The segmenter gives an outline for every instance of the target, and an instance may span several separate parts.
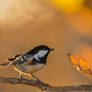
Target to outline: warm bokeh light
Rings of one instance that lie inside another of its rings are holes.
[[[11,14],[11,10],[12,10],[14,6],[12,5],[14,5],[14,1],[12,0],[0,0],[0,22],[3,21],[1,22],[6,21],[11,17],[7,15],[9,15],[10,12]]]
[[[68,15],[66,21],[67,19],[67,23],[65,24],[70,25],[68,26],[72,29],[70,30],[74,30],[83,34],[87,36],[87,34],[88,36],[90,32],[91,34],[92,29],[91,31],[92,26],[91,28],[92,22],[92,12],[90,11],[85,10],[81,12],[77,15],[78,14],[74,14],[72,17],[72,15]]]
[[[51,0],[54,5],[57,5],[55,6],[62,10],[64,10],[68,12],[73,12],[81,9],[81,8],[83,4],[84,0]]]
[[[42,5],[44,4],[44,1],[43,0],[40,2],[37,0],[25,0],[27,1],[23,0],[0,0],[0,27],[1,29],[7,31],[5,30],[9,28],[11,29],[11,27],[13,28],[14,26],[17,31],[17,27],[20,27],[18,26],[23,25],[31,21],[33,23],[29,26],[38,25],[39,25],[40,20],[45,21],[47,21],[53,18],[53,16],[54,12],[50,10],[52,9],[51,8],[47,6]],[[7,30],[9,31],[13,31],[13,30]]]

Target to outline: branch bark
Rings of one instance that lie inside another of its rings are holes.
[[[21,80],[17,78],[12,78],[0,77],[0,83],[9,83],[14,85],[15,84],[27,85],[39,88],[42,90],[44,90],[48,92],[62,92],[75,91],[88,91],[92,90],[92,85],[79,85],[75,86],[77,85],[69,86],[62,86],[60,87],[52,86],[41,81],[39,82],[35,80],[33,80],[25,79]]]

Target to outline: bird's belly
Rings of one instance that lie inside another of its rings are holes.
[[[44,67],[44,64],[39,64],[35,65],[28,65],[26,66],[16,65],[15,68],[16,71],[21,72],[28,74],[30,74],[38,71]]]

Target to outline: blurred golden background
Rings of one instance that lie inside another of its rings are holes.
[[[92,12],[91,10],[92,0],[41,0],[1,0],[0,3],[0,43],[1,41],[0,48],[0,63],[8,61],[7,60],[7,58],[17,54],[24,53],[29,50],[36,46],[41,44],[45,44],[49,46],[50,47],[55,48],[55,51],[49,55],[46,67],[42,70],[36,73],[35,75],[39,77],[42,81],[48,83],[52,85],[59,86],[70,85],[87,84],[92,83],[92,79],[84,75],[76,70],[69,61],[69,60],[66,54],[70,52],[73,55],[83,56],[87,60],[90,67],[92,68],[92,16]],[[33,87],[31,87],[23,85],[0,84],[0,92],[31,92],[41,92],[40,90]],[[12,65],[11,67],[6,67],[0,68],[0,76],[11,77],[17,77],[20,75],[13,69]],[[25,78],[29,78],[29,76],[25,76]]]

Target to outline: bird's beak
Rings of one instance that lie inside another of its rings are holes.
[[[50,51],[54,51],[54,48],[51,48]]]

